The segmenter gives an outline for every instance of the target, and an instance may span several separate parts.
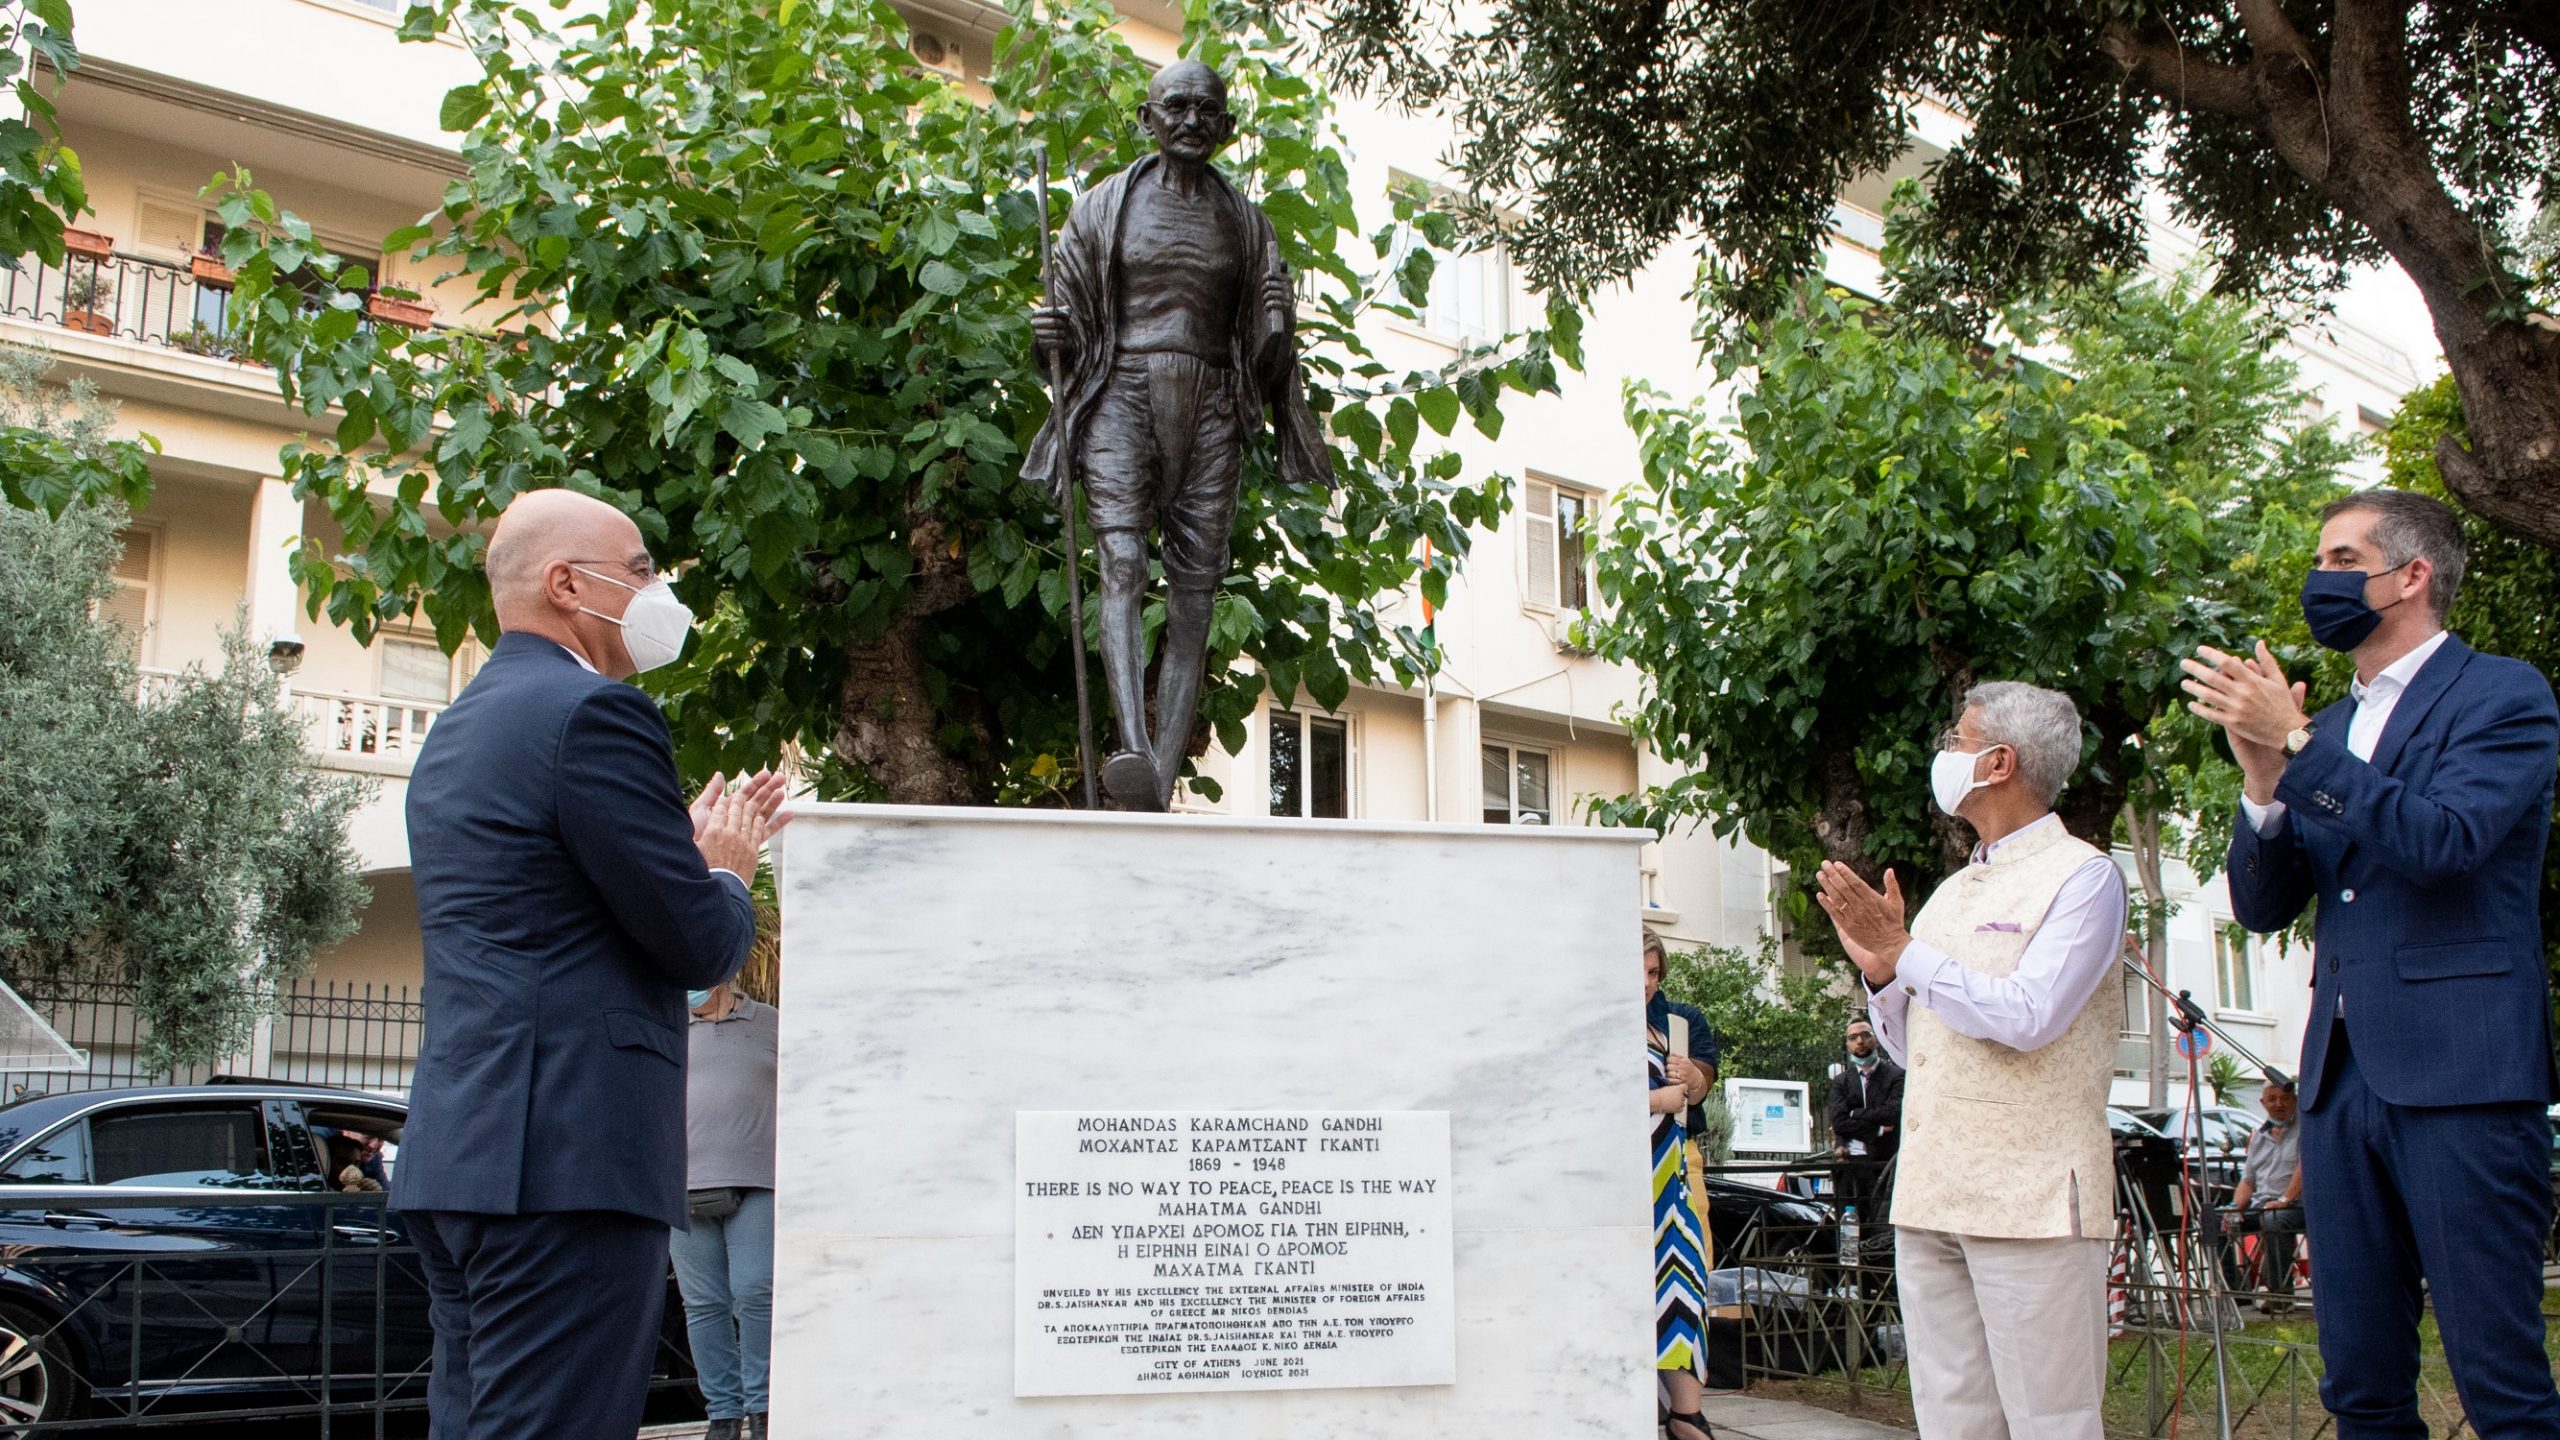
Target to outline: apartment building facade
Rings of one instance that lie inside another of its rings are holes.
[[[74,222],[96,238],[63,266],[0,275],[0,338],[40,344],[120,404],[123,426],[162,442],[153,501],[135,518],[117,602],[147,673],[212,662],[236,613],[259,641],[299,637],[303,656],[285,682],[310,727],[313,763],[377,781],[355,833],[374,895],[360,933],[320,961],[320,981],[415,986],[421,965],[401,810],[411,755],[477,664],[476,646],[447,656],[424,631],[391,630],[368,645],[306,613],[286,562],[295,546],[337,539],[325,509],[296,500],[278,474],[278,450],[313,424],[277,398],[273,374],[225,355],[219,339],[225,280],[200,254],[221,231],[197,192],[214,173],[244,164],[333,249],[391,285],[423,292],[443,322],[468,318],[467,299],[380,242],[433,207],[461,160],[435,119],[442,94],[477,71],[462,47],[397,41],[398,0],[228,0],[221,6],[170,7],[162,0],[80,0],[81,69],[61,95],[64,131],[83,159],[95,214]],[[1429,688],[1358,688],[1339,711],[1265,705],[1240,752],[1207,761],[1224,794],[1186,807],[1228,813],[1567,825],[1588,823],[1584,803],[1672,777],[1626,730],[1637,677],[1575,648],[1568,626],[1593,593],[1584,526],[1641,472],[1619,399],[1630,378],[1689,395],[1709,384],[1690,331],[1690,257],[1676,252],[1597,300],[1585,328],[1588,373],[1567,376],[1563,393],[1514,404],[1498,441],[1461,429],[1468,464],[1520,480],[1514,515],[1483,535],[1435,622],[1449,662]],[[1649,844],[1630,910],[1680,944],[1752,945],[1770,929],[1777,876],[1767,855],[1696,832]],[[1498,251],[1444,265],[1420,323],[1384,323],[1372,338],[1388,365],[1429,368],[1529,320],[1532,300]],[[1391,180],[1446,183],[1451,134],[1441,121],[1350,105],[1340,115],[1356,184],[1384,214]],[[2311,339],[2303,358],[2324,410],[2351,426],[2378,422],[2419,377],[2408,358]],[[1002,12],[971,0],[912,0],[918,60],[962,77],[983,73]],[[1844,193],[1829,265],[1842,284],[1873,290],[1885,175]],[[1130,42],[1149,59],[1171,58],[1179,29],[1175,6],[1123,3]],[[1915,169],[1953,136],[1954,117],[1928,115],[1902,168]],[[1419,618],[1416,594],[1386,600],[1396,622]],[[378,323],[418,323],[417,314],[386,308]]]

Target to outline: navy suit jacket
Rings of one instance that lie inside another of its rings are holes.
[[[643,692],[585,669],[565,648],[535,635],[507,634],[430,733],[416,762],[405,805],[424,952],[426,1023],[392,1194],[398,1208],[512,1215],[583,1210],[623,1211],[681,1228],[685,1223],[686,990],[719,983],[742,965],[754,937],[754,907],[741,881],[710,872],[695,845],[663,715]]]
[[[2234,917],[2253,932],[2280,931],[2316,899],[2314,995],[2302,1058],[2301,1103],[2308,1110],[2320,1103],[2324,1058],[2341,996],[2358,1066],[2375,1093],[2390,1104],[2427,1107],[2513,1102],[2550,1103],[2558,1093],[2538,901],[2560,751],[2560,711],[2546,677],[2524,662],[2479,653],[2450,635],[2399,697],[2368,764],[2345,748],[2355,701],[2340,701],[2315,717],[2313,741],[2289,763],[2275,795],[2289,807],[2280,833],[2265,839],[2241,816],[2228,857]]]

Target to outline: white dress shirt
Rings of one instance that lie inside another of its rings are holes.
[[[1896,977],[1881,990],[1870,990],[1870,1017],[1880,1042],[1897,1064],[1907,1064],[1908,1007],[1916,1000],[1959,1034],[2029,1052],[2060,1039],[2111,972],[2123,941],[2128,911],[2127,887],[2114,861],[2102,853],[2092,857],[2068,876],[2009,976],[1995,977],[1967,968],[1946,953],[1915,938],[1899,956]],[[1974,861],[1987,861],[2004,845],[2044,826],[2063,823],[2050,814],[1991,845],[1977,848]]]
[[[2351,681],[2351,695],[2356,704],[2346,737],[2346,747],[2355,758],[2369,763],[2398,701],[2412,679],[2448,638],[2450,632],[2440,631],[2377,674],[2371,682]],[[2262,839],[2282,833],[2288,806],[2278,799],[2261,806],[2242,795],[2241,803],[2244,817]]]

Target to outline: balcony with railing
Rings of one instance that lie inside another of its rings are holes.
[[[74,252],[59,265],[41,266],[22,256],[18,268],[0,275],[0,315],[61,327],[81,333],[155,343],[214,358],[230,358],[232,352],[223,339],[224,313],[230,293],[226,274],[217,283],[199,275],[194,267],[123,254],[98,255]]]
[[[232,286],[231,273],[208,254],[185,264],[118,252],[97,253],[76,249],[59,265],[44,266],[20,256],[17,269],[0,271],[0,316],[92,335],[122,339],[246,365],[259,364],[241,352],[229,334],[227,315]],[[365,292],[367,320],[423,329],[433,309],[384,290]]]
[[[302,721],[315,759],[325,765],[374,773],[406,775],[429,730],[448,702],[299,688],[288,691],[288,704]],[[146,707],[164,702],[180,683],[182,671],[158,667],[141,667],[137,674],[138,701]]]
[[[439,702],[295,688],[290,701],[303,720],[319,763],[336,768],[405,775],[413,764],[417,750],[446,704]]]

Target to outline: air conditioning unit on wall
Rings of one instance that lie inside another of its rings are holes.
[[[959,45],[945,36],[931,31],[913,30],[908,47],[913,56],[927,69],[955,78],[965,78],[965,69]]]

